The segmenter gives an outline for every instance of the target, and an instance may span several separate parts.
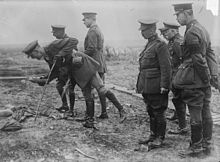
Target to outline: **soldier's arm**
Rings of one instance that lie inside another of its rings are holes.
[[[211,77],[212,76],[217,76],[218,74],[218,65],[216,57],[214,52],[211,47],[211,44],[209,44],[207,49],[206,56],[207,63],[210,70]]]
[[[199,75],[201,79],[204,83],[206,83],[208,82],[210,77],[210,73],[208,67],[205,56],[202,54],[200,44],[200,38],[198,34],[199,33],[189,31],[186,35],[186,42],[187,42],[186,46],[188,47],[193,63],[195,69]]]
[[[161,88],[169,89],[170,88],[171,78],[171,64],[169,51],[167,45],[163,42],[158,46],[157,51],[157,55],[159,62],[161,74],[161,82],[160,84]]]
[[[91,31],[88,33],[87,40],[87,47],[85,49],[84,53],[92,57],[95,52],[96,52],[98,44],[98,39],[97,35],[95,31]]]
[[[77,48],[78,40],[74,38],[69,38],[68,43],[65,45],[64,46],[59,52],[57,55],[58,56],[63,56],[63,57],[67,55],[72,53],[73,49],[78,50]]]
[[[211,43],[209,43],[206,54],[206,58],[208,66],[210,71],[211,77],[210,83],[212,86],[220,91],[219,81],[218,74],[218,65],[215,54],[211,47]]]

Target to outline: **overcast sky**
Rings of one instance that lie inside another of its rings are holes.
[[[104,34],[106,44],[122,46],[139,44],[145,42],[141,36],[140,32],[138,30],[139,26],[138,19],[145,18],[155,18],[159,20],[158,27],[161,27],[163,21],[176,22],[176,18],[173,14],[174,12],[172,4],[176,3],[185,2],[188,0],[144,0],[140,1],[136,0],[130,1],[112,1],[108,0],[104,1],[87,1],[82,1],[10,1],[12,2],[4,1],[0,1],[0,44],[17,43],[27,43],[36,39],[40,42],[48,42],[54,39],[52,35],[50,26],[53,24],[61,24],[67,26],[66,33],[70,36],[78,38],[80,41],[84,41],[87,30],[82,21],[83,16],[80,13],[87,11],[97,12],[97,22]],[[219,41],[219,24],[217,24],[218,17],[212,15],[211,12],[206,10],[203,1],[194,0],[194,10],[196,18],[207,28],[215,44]],[[185,29],[181,26],[181,33],[183,34]]]

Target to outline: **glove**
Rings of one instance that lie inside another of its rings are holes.
[[[47,79],[48,77],[48,75],[43,75],[38,78],[40,79]]]
[[[33,82],[31,83],[36,83],[40,86],[44,86],[46,83],[47,79],[42,79],[34,77],[32,78],[30,78],[29,81]]]
[[[62,62],[63,62],[63,57],[60,55],[55,55],[53,59],[53,62],[59,62],[57,61]]]

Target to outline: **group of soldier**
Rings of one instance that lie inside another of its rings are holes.
[[[174,23],[163,22],[164,27],[159,29],[164,37],[168,42],[168,45],[160,38],[156,32],[157,28],[156,25],[158,21],[154,19],[139,20],[141,33],[144,38],[148,40],[144,49],[139,56],[139,73],[136,87],[138,93],[142,94],[150,120],[150,135],[148,139],[140,140],[138,144],[145,144],[152,147],[161,147],[165,138],[166,128],[166,123],[165,112],[168,106],[168,96],[170,89],[173,94],[172,101],[175,107],[179,125],[178,130],[171,130],[170,133],[177,134],[184,134],[188,132],[186,124],[186,106],[188,107],[190,118],[191,138],[189,148],[180,154],[187,155],[198,155],[205,152],[209,152],[212,148],[212,133],[213,123],[210,109],[211,85],[216,85],[218,73],[217,64],[211,45],[210,39],[208,34],[204,27],[194,18],[193,14],[192,3],[185,3],[183,4],[174,4],[174,8],[178,23],[182,26],[186,26],[184,37],[180,36],[179,31],[180,26]],[[45,85],[57,77],[57,88],[62,100],[62,106],[56,110],[61,111],[68,111],[70,116],[74,116],[74,109],[75,97],[74,88],[76,84],[81,88],[85,98],[86,106],[85,117],[81,120],[85,122],[83,127],[94,128],[94,97],[92,93],[93,87],[97,90],[101,105],[101,112],[100,119],[107,119],[108,115],[106,109],[106,98],[108,98],[115,106],[118,109],[121,123],[125,120],[127,115],[123,107],[113,93],[104,86],[104,75],[106,71],[106,66],[103,54],[103,47],[104,39],[99,27],[96,23],[96,13],[91,13],[85,12],[83,20],[84,24],[89,30],[84,42],[84,52],[77,51],[78,40],[74,38],[68,37],[65,33],[65,26],[52,26],[52,34],[57,39],[45,47],[41,47],[37,41],[31,42],[23,51],[29,57],[39,59],[44,59],[48,64],[50,68],[50,73],[46,76],[40,78],[39,85]],[[67,82],[70,82],[69,90],[70,106],[68,106],[66,96],[64,91],[64,87]]]
[[[211,89],[211,85],[217,88],[218,72],[218,68],[215,56],[211,48],[211,44],[209,36],[205,28],[195,19],[193,14],[192,3],[187,3],[183,4],[177,4],[173,5],[178,23],[182,26],[186,26],[184,37],[181,37],[178,31],[179,26],[171,23],[164,22],[164,27],[160,29],[161,33],[168,42],[168,46],[160,39],[156,33],[156,20],[140,20],[141,26],[140,30],[143,37],[149,41],[141,53],[139,59],[140,67],[140,71],[137,84],[137,91],[142,94],[147,107],[147,111],[150,117],[150,137],[146,140],[141,140],[140,143],[155,147],[160,147],[162,144],[165,137],[166,125],[165,112],[168,105],[168,93],[170,89],[173,93],[173,97],[172,100],[175,107],[177,116],[179,121],[179,127],[177,130],[171,131],[172,133],[183,134],[187,132],[186,123],[186,105],[188,108],[190,116],[191,139],[189,148],[179,153],[184,156],[187,155],[191,156],[209,153],[213,147],[212,142],[212,133],[213,123],[210,109]]]

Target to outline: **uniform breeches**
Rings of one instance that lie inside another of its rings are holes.
[[[212,122],[212,118],[210,108],[211,92],[211,88],[209,87],[205,88],[193,89],[184,89],[181,94],[184,101],[188,106],[190,115],[190,122],[193,126],[193,124],[198,124],[204,122]]]
[[[191,142],[194,143],[201,143],[202,140],[211,140],[212,136],[213,121],[212,119],[210,107],[211,91],[211,87],[205,87],[207,88],[191,89],[186,89],[182,90],[182,97],[185,102],[188,106],[190,115],[191,131]]]
[[[83,93],[86,101],[89,100],[93,101],[93,99],[94,101],[93,96],[91,92],[93,86],[97,91],[99,95],[100,98],[100,96],[103,97],[107,97],[116,107],[119,111],[123,109],[122,105],[120,104],[118,100],[115,96],[110,90],[106,89],[101,78],[100,77],[98,73],[95,73],[97,74],[93,76],[91,80],[83,90]]]
[[[99,95],[103,95],[104,96],[107,92],[108,91],[104,86],[103,82],[98,73],[96,73],[92,78],[88,84],[87,84],[85,88],[83,88],[83,92],[85,99],[85,100],[89,100],[93,99],[92,93],[91,92],[93,86],[97,91]]]

